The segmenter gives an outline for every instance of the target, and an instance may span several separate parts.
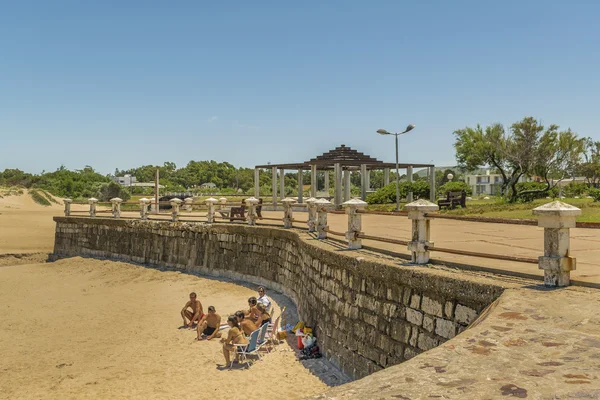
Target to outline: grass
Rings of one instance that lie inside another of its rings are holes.
[[[40,189],[39,191],[42,195],[46,197],[46,198],[50,203],[59,204],[60,204],[59,202],[55,200],[55,198],[46,191]]]
[[[29,193],[32,198],[36,203],[41,205],[44,206],[50,206],[51,204],[50,202],[46,197],[36,190],[31,189],[33,190],[29,190]]]
[[[16,196],[23,195],[24,191],[20,188],[16,187],[0,187],[0,199],[1,197]]]

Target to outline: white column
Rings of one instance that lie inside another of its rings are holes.
[[[192,197],[188,197],[184,199],[185,205],[185,207],[189,214],[190,212],[191,214],[193,207],[193,199]]]
[[[411,262],[417,264],[427,264],[429,261],[429,247],[433,247],[433,243],[430,240],[430,218],[425,216],[425,213],[431,212],[439,210],[439,207],[435,204],[423,199],[418,200],[405,205],[404,209],[408,211],[408,218],[412,220],[412,239],[408,245],[408,249],[411,253]]]
[[[318,239],[327,239],[327,232],[328,228],[327,221],[327,207],[331,204],[328,200],[324,199],[318,199],[315,203],[317,210],[318,215],[317,224],[317,229]]]
[[[114,218],[120,218],[120,206],[123,200],[117,197],[116,198],[110,199],[110,201],[112,204],[112,214]]]
[[[298,203],[303,203],[303,171],[304,170],[300,169],[298,171]]]
[[[65,208],[64,212],[65,216],[70,216],[71,211],[71,207],[72,199],[67,198],[63,200],[65,207]]]
[[[431,202],[435,202],[437,197],[436,193],[435,180],[435,167],[429,167],[430,188],[430,200]]]
[[[570,256],[570,228],[575,228],[576,224],[576,217],[581,214],[581,209],[559,201],[555,201],[533,209],[533,214],[539,216],[538,225],[544,228],[544,256],[539,257],[539,269],[544,270],[544,282],[545,286],[560,287],[570,285],[570,271],[576,270],[576,258]]]
[[[348,241],[348,249],[360,249],[362,246],[361,239],[359,236],[362,232],[361,233],[362,225],[362,221],[361,214],[357,212],[360,209],[364,209],[368,204],[361,200],[356,199],[352,199],[342,204],[346,209],[345,211],[348,216],[348,229],[346,232],[346,238]]]
[[[223,197],[222,197],[220,198],[219,199],[219,206],[220,208],[218,209],[224,209],[222,208],[226,207],[227,203],[227,199]]]
[[[308,217],[307,221],[308,231],[310,232],[314,232],[316,231],[317,219],[317,205],[314,203],[318,200],[315,198],[311,197],[306,200],[307,205]]]
[[[285,194],[285,171],[284,169],[280,169],[279,171],[280,197],[282,199],[284,198]]]
[[[182,202],[182,200],[178,198],[174,198],[170,200],[170,203],[172,207],[172,222],[177,222],[179,219],[179,211],[180,205]]]
[[[385,168],[384,171],[384,186],[386,186],[390,184],[390,168]]]
[[[340,207],[342,202],[342,171],[341,166],[339,163],[335,163],[337,164],[334,164],[334,181],[335,179],[334,186],[335,194],[334,198],[334,202],[336,209]]]
[[[90,208],[89,213],[90,217],[96,217],[96,208],[98,200],[95,198],[89,198],[88,201]]]
[[[310,193],[311,197],[316,197],[317,193],[317,166],[315,165],[311,165],[311,191]]]
[[[350,198],[351,190],[350,192],[351,187],[350,180],[350,170],[346,169],[343,174],[344,180],[344,196],[343,200],[347,202]]]
[[[412,166],[408,166],[407,169],[407,179],[409,183],[412,183],[413,181],[413,168]],[[409,190],[407,197],[407,202],[409,203],[413,202],[414,198],[413,199],[413,194],[412,190]]]
[[[292,228],[293,226],[293,211],[292,206],[296,201],[295,199],[291,198],[286,198],[282,200],[282,201],[284,208],[284,216],[283,218],[284,228]]]
[[[324,190],[327,194],[328,197],[329,195],[329,191],[330,187],[329,180],[329,170],[326,169],[324,172]]]
[[[152,199],[148,199],[150,206],[150,212],[154,214],[158,214],[159,209],[159,205],[156,203],[156,199],[154,198],[150,198]]]
[[[256,213],[256,205],[258,204],[259,200],[253,197],[251,197],[245,200],[245,202],[248,210],[246,219],[249,226],[250,225],[256,225],[257,214]]]
[[[277,169],[276,167],[272,167],[272,201],[273,205],[277,205],[277,199],[278,195],[277,190]]]
[[[367,165],[363,163],[360,167],[361,181],[361,199],[364,201],[366,198],[368,185],[367,172]]]
[[[211,224],[214,223],[215,211],[215,204],[219,202],[217,199],[211,197],[205,200],[205,204],[206,204],[208,208],[207,215],[207,223]]]
[[[142,198],[139,200],[140,204],[140,215],[142,220],[146,220],[148,219],[147,214],[147,206],[149,202],[150,201],[146,198]]]
[[[254,195],[256,198],[260,197],[260,170],[259,168],[255,168],[254,177]]]

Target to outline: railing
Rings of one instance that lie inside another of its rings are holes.
[[[283,205],[283,218],[263,217],[258,199],[252,197],[240,202],[228,202],[226,198],[217,199],[211,198],[205,200],[203,204],[193,203],[193,199],[187,198],[183,201],[177,198],[167,202],[159,202],[159,210],[148,208],[157,206],[148,199],[140,199],[139,203],[123,203],[118,197],[108,202],[100,202],[92,198],[86,203],[65,199],[65,215],[88,213],[92,219],[98,214],[106,214],[111,213],[114,218],[121,218],[121,206],[136,204],[139,208],[140,218],[144,220],[166,220],[157,216],[170,216],[172,221],[214,223],[223,220],[231,222],[243,221],[250,225],[274,225],[268,222],[282,223],[284,228],[302,228],[316,233],[318,239],[326,239],[328,235],[346,238],[348,249],[361,249],[363,240],[406,246],[410,252],[412,262],[416,264],[427,264],[430,260],[429,255],[431,251],[474,257],[539,265],[545,272],[545,283],[555,286],[564,286],[569,284],[569,272],[574,266],[574,260],[569,254],[569,228],[575,227],[575,217],[581,211],[577,208],[556,202],[535,209],[533,213],[539,215],[539,225],[547,230],[546,235],[544,256],[536,258],[494,254],[439,247],[429,241],[431,220],[440,216],[431,212],[437,210],[437,205],[422,200],[406,205],[407,212],[403,213],[412,221],[412,240],[405,240],[369,235],[362,232],[362,214],[367,203],[354,199],[343,204],[348,218],[348,231],[340,232],[330,229],[327,223],[327,215],[332,212],[330,202],[324,199],[309,199],[306,204],[295,204],[295,199],[284,199],[277,205]],[[307,208],[308,220],[296,220],[293,215],[293,208]],[[72,205],[89,205],[89,210],[70,210]],[[111,205],[111,210],[98,210],[97,205]],[[171,207],[169,212],[161,212],[161,205]],[[562,229],[567,229],[567,235],[556,233]]]

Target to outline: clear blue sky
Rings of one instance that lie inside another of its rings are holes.
[[[376,135],[376,129],[401,130],[411,122],[418,128],[401,138],[400,159],[405,162],[431,162],[441,165],[454,164],[453,131],[471,124],[501,122],[506,125],[530,115],[600,140],[598,129],[600,94],[600,2],[584,1],[347,1],[233,1],[229,2],[187,1],[18,1],[0,1],[0,168],[18,168],[31,172],[54,170],[62,164],[72,169],[89,164],[104,173],[139,165],[174,161],[179,167],[192,159],[228,161],[240,166],[280,162],[301,162],[343,143],[387,162],[394,159],[393,138]]]

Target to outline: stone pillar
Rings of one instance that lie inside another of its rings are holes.
[[[413,167],[412,165],[407,167],[407,181],[412,184],[413,180]],[[413,193],[412,189],[410,189],[407,196],[407,202],[409,203],[413,202],[414,198],[413,197]]]
[[[64,212],[65,216],[70,216],[71,211],[71,207],[72,199],[67,198],[63,200],[65,207],[65,208]]]
[[[279,181],[280,187],[280,198],[283,199],[285,195],[285,171],[284,169],[280,169],[279,172],[279,177],[280,183]]]
[[[346,238],[348,241],[348,249],[360,249],[362,246],[360,237],[358,236],[361,232],[362,226],[362,220],[361,215],[357,211],[360,209],[364,209],[367,205],[367,203],[361,200],[356,199],[352,199],[342,204],[346,209],[345,211],[348,216],[348,229],[346,232]]]
[[[214,223],[215,211],[215,204],[219,202],[217,199],[211,197],[205,200],[205,204],[206,204],[208,208],[207,215],[207,223],[211,223],[210,224]]]
[[[341,165],[337,162],[334,166],[334,189],[335,191],[334,202],[336,209],[340,207],[342,202],[342,172]]]
[[[360,167],[361,181],[361,199],[364,201],[366,198],[368,185],[367,180],[367,165],[363,163]]]
[[[316,205],[318,215],[317,222],[317,229],[318,239],[327,239],[327,229],[329,228],[327,224],[327,206],[332,203],[325,199],[319,199],[313,203]]]
[[[259,168],[255,168],[254,177],[254,195],[256,198],[260,197],[260,170]]]
[[[121,213],[120,207],[123,200],[117,197],[116,198],[110,199],[110,201],[112,204],[112,214],[114,218],[120,218],[120,211]]]
[[[89,213],[90,217],[96,217],[96,209],[98,200],[95,198],[89,198],[88,201],[90,208]]]
[[[311,165],[311,187],[310,196],[312,197],[316,197],[317,193],[317,182],[318,184],[317,177],[317,166],[315,165]]]
[[[189,212],[187,213],[191,213],[193,208],[193,200],[195,200],[191,197],[188,197],[184,199],[185,205],[185,209]]]
[[[177,222],[179,219],[179,213],[180,205],[182,202],[182,200],[178,198],[174,198],[170,200],[170,203],[172,207],[172,222]]]
[[[245,200],[245,201],[247,208],[247,215],[246,219],[248,223],[248,225],[256,225],[257,214],[256,213],[256,207],[259,201],[257,198],[251,197]]]
[[[140,204],[140,215],[142,220],[146,220],[148,219],[147,212],[147,206],[149,202],[150,201],[146,198],[142,198],[139,200]]]
[[[295,199],[291,198],[286,198],[282,200],[282,201],[284,208],[284,216],[283,218],[284,228],[292,228],[293,226],[293,211],[292,206],[296,201]]]
[[[429,261],[429,247],[433,247],[433,243],[430,240],[430,218],[425,216],[425,213],[431,212],[439,210],[439,207],[435,204],[423,199],[419,199],[406,205],[404,207],[408,212],[408,218],[412,220],[412,239],[408,245],[408,249],[411,253],[411,262],[417,264],[427,264]]]
[[[220,209],[224,209],[222,208],[226,207],[227,203],[227,199],[223,197],[219,198],[219,201]]]
[[[317,219],[317,207],[315,203],[317,199],[312,197],[306,200],[307,205],[308,217],[307,224],[309,233],[310,232],[314,232],[316,231]]]
[[[548,286],[559,287],[570,285],[570,271],[576,270],[576,258],[570,256],[570,228],[575,228],[576,224],[576,216],[581,215],[581,209],[559,201],[555,201],[533,209],[533,214],[539,216],[538,226],[544,228],[544,256],[539,257],[539,269],[544,270],[544,284]]]
[[[343,201],[348,201],[350,198],[351,193],[350,188],[351,190],[350,179],[350,171],[351,170],[347,169],[343,171],[344,179],[344,194]]]
[[[385,168],[384,171],[384,186],[386,186],[390,184],[390,168]]]
[[[435,173],[435,167],[429,167],[430,188],[430,201],[432,202],[436,202],[437,194],[436,196]]]
[[[328,197],[329,195],[330,184],[329,181],[329,170],[325,170],[324,173],[324,190],[327,194]]]
[[[303,203],[303,171],[304,170],[300,169],[298,171],[298,202],[299,204]]]
[[[278,192],[277,194],[278,189],[277,184],[277,169],[276,167],[272,167],[272,201],[273,205],[277,205]]]
[[[155,198],[150,198],[152,199],[148,199],[150,207],[150,212],[154,214],[157,214],[159,210],[159,204],[157,209],[157,204]]]

